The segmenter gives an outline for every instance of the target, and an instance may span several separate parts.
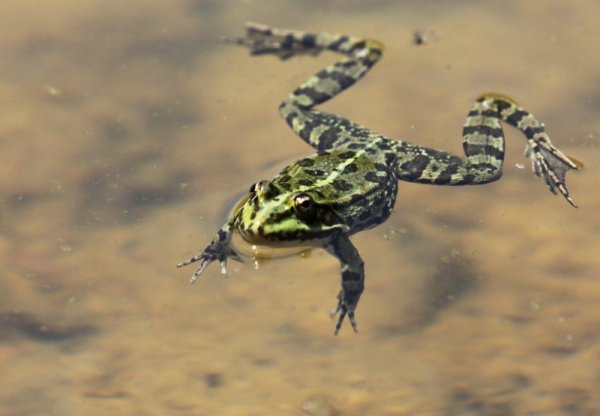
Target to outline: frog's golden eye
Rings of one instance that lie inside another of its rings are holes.
[[[294,208],[297,214],[301,217],[305,218],[313,216],[315,212],[316,207],[314,202],[308,194],[304,193],[299,193],[293,197]]]

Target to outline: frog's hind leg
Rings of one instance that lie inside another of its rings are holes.
[[[298,30],[280,29],[257,23],[250,22],[245,24],[246,36],[242,38],[224,38],[225,42],[247,47],[250,51],[252,55],[261,55],[266,54],[277,55],[280,59],[284,60],[296,55],[303,54],[318,55],[323,49],[328,49],[342,53],[350,53],[353,45],[361,40],[360,38],[324,33],[316,34]]]
[[[565,181],[566,172],[573,169],[579,169],[580,165],[571,160],[553,145],[545,131],[544,124],[536,119],[533,115],[522,108],[513,100],[500,94],[484,94],[475,103],[467,118],[463,133],[463,147],[471,166],[481,171],[496,174],[499,178],[504,152],[504,138],[499,121],[500,119],[520,130],[527,138],[526,156],[530,158],[533,172],[538,176],[542,177],[552,193],[557,194],[557,189],[572,206],[578,207],[570,196]]]
[[[531,160],[534,173],[543,178],[552,193],[560,192],[571,205],[577,207],[571,197],[565,183],[566,172],[573,169],[578,169],[581,165],[571,160],[552,145],[545,131],[543,123],[539,121],[530,113],[519,106],[510,98],[497,94],[485,94],[475,101],[467,117],[463,131],[463,146],[466,158],[461,158],[452,154],[402,141],[395,142],[395,148],[398,159],[396,174],[398,179],[421,183],[444,185],[471,185],[488,183],[501,178],[505,147],[505,140],[501,123],[503,121],[519,129],[526,137],[527,142],[526,155]]]
[[[310,33],[301,31],[278,29],[252,23],[247,25],[245,38],[229,39],[229,41],[249,48],[253,55],[268,54],[278,55],[283,60],[299,54],[319,54],[323,49],[346,55],[346,58],[319,71],[291,93],[280,105],[279,110],[281,115],[295,132],[306,142],[321,152],[339,146],[350,139],[368,138],[372,134],[369,130],[347,120],[334,115],[314,110],[313,107],[330,99],[355,83],[381,58],[384,48],[382,43],[374,40],[327,33]]]

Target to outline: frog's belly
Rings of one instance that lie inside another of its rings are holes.
[[[244,257],[259,259],[264,259],[288,257],[298,255],[306,258],[314,248],[321,247],[321,244],[310,244],[306,242],[270,242],[266,241],[260,244],[253,243],[245,239],[237,229],[232,232],[232,239],[231,243],[235,251]]]

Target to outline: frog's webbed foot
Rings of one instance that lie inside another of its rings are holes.
[[[566,173],[570,170],[577,170],[583,165],[572,160],[551,144],[546,134],[538,136],[534,139],[528,139],[528,143],[525,150],[525,156],[531,160],[532,166],[532,171],[538,176],[543,178],[550,191],[555,194],[559,191],[564,197],[574,208],[578,206],[571,197],[567,188],[565,179]]]
[[[354,332],[358,332],[355,316],[355,311],[364,288],[364,264],[357,250],[351,242],[346,234],[340,234],[335,238],[325,247],[328,252],[338,258],[341,267],[342,287],[338,295],[338,302],[336,307],[331,313],[331,317],[338,316],[335,328],[334,335],[338,334],[345,318],[347,316],[352,326]]]
[[[316,55],[324,48],[316,44],[314,35],[299,31],[277,29],[266,25],[255,23],[246,23],[246,36],[238,38],[223,38],[226,43],[236,44],[248,48],[252,55],[270,54],[277,55],[280,59],[284,60],[299,54],[309,54]]]
[[[338,293],[338,303],[335,309],[331,311],[330,315],[333,319],[337,314],[338,318],[335,327],[334,335],[338,335],[344,320],[347,315],[355,333],[358,333],[357,325],[354,311],[357,303],[348,302],[344,294],[344,289]]]
[[[227,262],[228,258],[241,262],[243,261],[241,258],[230,245],[231,235],[228,224],[219,230],[219,231],[213,240],[203,251],[187,260],[186,260],[175,265],[179,268],[196,262],[200,262],[198,267],[192,277],[189,283],[193,284],[208,266],[212,261],[218,260],[221,267],[221,273],[225,276],[227,276]]]

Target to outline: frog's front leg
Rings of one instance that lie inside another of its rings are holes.
[[[216,260],[218,260],[221,266],[221,272],[223,275],[227,275],[227,259],[231,258],[237,261],[243,261],[231,246],[231,233],[232,225],[229,221],[221,227],[211,242],[203,251],[191,258],[177,264],[177,267],[181,267],[200,261],[200,265],[199,266],[191,278],[190,283],[194,283],[210,263]]]
[[[348,236],[344,234],[340,234],[328,243],[326,250],[340,260],[342,283],[342,288],[338,295],[338,303],[335,309],[332,313],[332,316],[339,314],[334,333],[338,334],[344,319],[347,315],[355,332],[357,332],[357,326],[355,318],[355,310],[361,295],[364,289],[364,263],[355,247],[350,240]]]

